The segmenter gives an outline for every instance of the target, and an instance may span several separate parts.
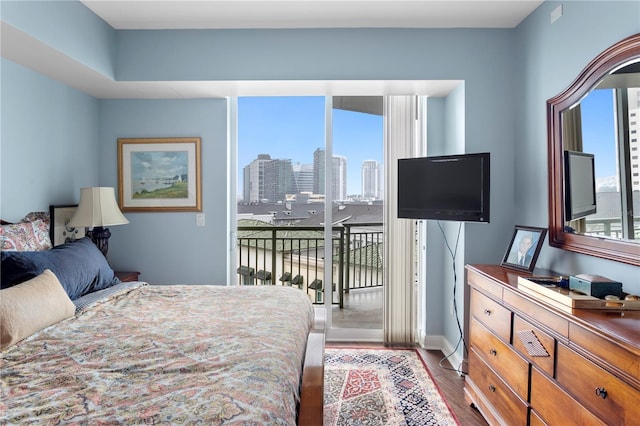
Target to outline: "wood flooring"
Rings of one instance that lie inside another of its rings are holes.
[[[477,409],[473,408],[465,401],[463,387],[464,389],[464,377],[452,370],[450,364],[446,360],[442,362],[442,367],[439,365],[444,356],[442,352],[438,350],[430,350],[418,349],[442,395],[458,419],[461,425],[466,426],[487,426],[486,422]],[[379,343],[358,343],[336,342],[327,342],[325,347],[384,347]]]
[[[457,372],[453,371],[448,361],[442,361],[443,368],[439,364],[444,356],[442,352],[438,350],[428,350],[418,349],[428,368],[442,395],[449,405],[457,417],[461,425],[466,426],[486,426],[487,423],[477,409],[470,406],[466,401],[464,397],[464,376],[460,376]]]

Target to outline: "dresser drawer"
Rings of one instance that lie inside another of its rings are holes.
[[[571,324],[569,329],[570,333],[570,341],[574,344],[584,349],[586,352],[591,353],[596,357],[624,372],[630,377],[635,379],[636,384],[640,384],[640,356],[638,351],[633,352],[628,350],[593,332],[575,324]],[[613,319],[618,315],[625,315],[624,313],[611,314]],[[637,327],[637,334],[640,335],[640,321]],[[625,316],[629,317],[629,312]]]
[[[473,268],[465,268],[466,277],[466,281],[469,285],[473,287],[477,287],[481,289],[483,293],[489,294],[499,300],[502,300],[503,291],[499,281],[496,281],[495,279],[479,272]]]
[[[627,384],[593,363],[563,345],[558,345],[557,352],[557,358],[556,379],[560,385],[569,390],[580,403],[588,408],[610,425],[630,425],[638,422],[638,408],[640,404],[640,391]]]
[[[532,408],[530,425],[546,424],[551,425],[605,425],[606,423],[602,421],[586,409],[550,379],[541,373],[534,367],[531,374],[531,396],[530,403]],[[539,418],[538,415],[545,419]]]
[[[513,347],[517,350],[527,359],[533,364],[536,365],[549,376],[553,376],[555,356],[555,339],[544,332],[518,316],[514,314],[513,325]]]
[[[529,426],[548,426],[548,424],[542,420],[536,412],[532,409],[530,412],[529,419]]]
[[[475,349],[477,353],[499,376],[503,378],[522,399],[528,400],[528,387],[529,363],[521,357],[510,347],[499,339],[474,318],[471,318],[470,331],[471,347]]]
[[[506,342],[510,342],[511,330],[511,312],[496,302],[476,290],[472,290],[470,306],[472,315]]]
[[[512,290],[504,289],[503,300],[507,306],[513,307],[513,311],[524,314],[530,318],[540,322],[563,338],[567,339],[569,332],[569,321],[561,316],[556,314],[545,305],[539,302],[535,302],[528,299]]]
[[[502,418],[497,421],[501,424],[514,425],[527,425],[528,409],[527,404],[516,396],[505,382],[497,376],[472,348],[470,352],[469,365],[469,375],[473,378],[473,382],[481,393],[481,397],[488,403],[492,410],[499,414]]]

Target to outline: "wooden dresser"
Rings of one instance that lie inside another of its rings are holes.
[[[465,381],[465,399],[477,407],[490,425],[640,425],[640,311],[578,310],[568,313],[556,309],[518,290],[517,277],[531,275],[496,265],[467,265],[466,270],[466,281],[470,288],[469,335],[469,369]]]

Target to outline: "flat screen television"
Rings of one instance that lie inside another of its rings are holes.
[[[444,221],[490,222],[490,153],[475,153],[469,154],[398,159],[398,217],[402,218],[443,220]]]
[[[565,174],[564,178],[565,190],[565,216],[567,221],[579,219],[597,212],[596,202],[595,179],[595,160],[593,154],[573,151],[564,151],[564,170]]]

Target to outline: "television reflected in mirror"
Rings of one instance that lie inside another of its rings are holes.
[[[595,214],[597,210],[596,199],[595,164],[595,158],[593,154],[571,151],[565,151],[564,159],[565,163],[565,216],[571,221],[583,218],[591,214]]]

